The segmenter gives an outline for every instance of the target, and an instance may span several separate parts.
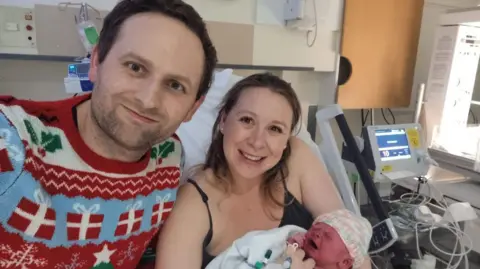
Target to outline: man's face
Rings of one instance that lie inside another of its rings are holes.
[[[162,141],[172,135],[183,121],[188,121],[201,103],[196,98],[203,72],[204,60],[204,54],[201,42],[196,35],[181,22],[158,13],[145,13],[133,16],[124,22],[116,40],[104,61],[99,65],[96,50],[92,53],[92,63],[89,75],[91,80],[95,85],[92,95],[92,114],[102,130],[119,145],[129,150],[147,150],[152,145]]]

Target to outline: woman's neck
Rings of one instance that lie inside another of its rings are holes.
[[[260,188],[263,178],[260,176],[256,178],[245,178],[239,175],[236,175],[231,172],[230,171],[231,183],[232,183],[231,188],[231,193],[237,195],[242,195],[253,192],[258,192]]]

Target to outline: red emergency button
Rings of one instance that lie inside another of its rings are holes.
[[[26,28],[27,31],[32,31],[33,29],[34,28],[30,25],[27,25]]]

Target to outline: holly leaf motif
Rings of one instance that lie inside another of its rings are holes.
[[[38,145],[38,138],[36,133],[30,121],[29,121],[25,119],[24,122],[25,125],[28,133],[29,133],[31,140],[33,144]]]
[[[175,148],[174,142],[170,141],[167,141],[165,142],[159,146],[159,150],[158,154],[161,158],[165,158],[169,156],[170,154],[170,153],[174,152]]]
[[[114,266],[110,263],[101,262],[101,263],[96,266],[92,267],[92,269],[114,269]]]
[[[153,148],[152,148],[150,156],[151,159],[157,159],[158,151],[159,150],[155,147]]]
[[[62,149],[62,145],[60,136],[58,134],[54,134],[45,132],[42,131],[41,136],[41,144],[47,152],[53,153],[57,150],[58,150]]]

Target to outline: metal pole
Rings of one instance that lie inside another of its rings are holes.
[[[388,215],[385,209],[381,198],[370,174],[366,163],[359,149],[352,133],[345,118],[344,114],[340,114],[335,117],[336,120],[341,133],[343,137],[348,150],[349,150],[354,159],[354,163],[370,200],[371,200],[373,208],[379,220],[382,221],[388,219]]]
[[[371,115],[370,120],[370,124],[372,127],[375,123],[374,114],[374,109],[372,109],[374,108],[370,109],[370,117]]]
[[[419,123],[421,113],[424,102],[425,84],[423,83],[421,84],[420,85],[417,94],[417,100],[416,105],[413,122],[415,123]]]

